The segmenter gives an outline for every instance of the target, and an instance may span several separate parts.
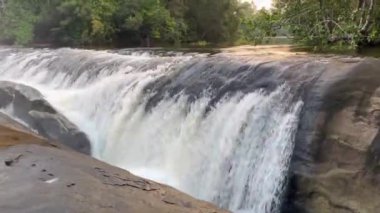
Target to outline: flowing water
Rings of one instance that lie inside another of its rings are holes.
[[[279,212],[281,197],[294,145],[294,137],[297,129],[299,114],[303,105],[298,93],[299,85],[289,82],[280,74],[292,68],[288,66],[282,71],[273,72],[265,67],[266,63],[245,59],[238,59],[220,55],[172,53],[153,53],[149,51],[95,51],[70,49],[44,50],[0,48],[0,79],[27,85],[39,90],[51,104],[88,135],[92,143],[92,152],[94,157],[130,171],[138,175],[170,185],[201,199],[207,200],[236,212],[250,212],[254,213]]]

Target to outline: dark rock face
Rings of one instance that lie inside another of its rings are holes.
[[[0,177],[7,177],[0,180],[0,212],[14,213],[23,212],[33,213],[46,212],[52,213],[59,212],[95,212],[100,213],[105,212],[110,213],[114,212],[137,213],[221,213],[226,212],[206,202],[195,199],[170,187],[137,177],[124,170],[113,167],[84,155],[71,151],[65,151],[61,149],[36,145],[18,145],[7,149],[0,150]]]
[[[2,81],[0,84],[0,108],[6,109],[6,111],[11,111],[12,115],[17,118],[30,128],[35,131],[40,135],[54,141],[60,142],[73,149],[86,154],[91,154],[91,145],[89,140],[86,135],[77,128],[74,124],[69,121],[52,107],[43,97],[38,91],[28,86]]]
[[[312,84],[304,97],[305,103],[296,140],[296,145],[291,165],[288,194],[283,207],[283,212],[299,212],[322,213],[328,212],[341,213],[359,212],[364,213],[374,213],[379,212],[380,204],[380,82],[380,61],[373,59],[359,59],[355,61],[339,62],[324,72],[317,81]]]

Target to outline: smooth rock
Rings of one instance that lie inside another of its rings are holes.
[[[87,136],[61,114],[50,105],[38,91],[30,87],[23,85],[4,81],[0,81],[0,108],[6,113],[14,118],[16,118],[28,128],[33,130],[40,135],[48,139],[59,142],[77,151],[87,154],[91,154],[91,145]]]
[[[349,63],[343,63],[335,69],[326,70],[321,76],[310,88],[305,99],[305,106],[302,113],[296,140],[296,145],[291,165],[288,194],[284,203],[282,212],[333,213],[379,213],[380,205],[380,134],[379,128],[380,120],[380,61],[373,59],[358,59]]]
[[[152,181],[137,177],[126,171],[109,165],[94,159],[89,156],[64,148],[61,144],[53,144],[44,139],[32,134],[8,127],[16,125],[12,124],[5,126],[0,126],[0,173],[0,212],[9,213],[38,213],[42,212],[57,213],[65,212],[76,213],[85,213],[89,212],[106,213],[118,212],[129,213],[176,213],[180,212],[187,213],[218,213],[226,212],[209,203],[195,199],[170,187]]]

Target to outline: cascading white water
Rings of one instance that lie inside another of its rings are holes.
[[[127,169],[138,175],[171,185],[196,197],[213,202],[221,206],[237,212],[250,212],[254,213],[277,212],[280,204],[280,198],[293,147],[294,134],[297,128],[299,114],[303,103],[295,100],[289,85],[284,84],[269,92],[259,89],[248,92],[237,92],[224,96],[215,104],[209,107],[214,94],[206,88],[200,97],[191,101],[187,92],[179,92],[174,95],[167,94],[152,107],[147,107],[149,100],[157,91],[146,91],[148,85],[179,72],[191,61],[201,61],[207,59],[207,55],[183,54],[167,57],[160,57],[145,53],[141,54],[124,55],[102,51],[93,51],[66,49],[52,50],[20,50],[1,48],[0,53],[0,79],[29,85],[41,91],[50,103],[89,136],[92,142],[94,156],[109,163]]]

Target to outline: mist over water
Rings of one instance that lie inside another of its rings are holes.
[[[20,49],[0,48],[0,79],[28,85],[39,90],[51,104],[88,135],[92,143],[94,157],[128,170],[138,175],[164,183],[195,196],[236,212],[250,212],[255,213],[278,212],[285,179],[293,149],[294,137],[297,129],[299,114],[303,105],[294,89],[295,85],[291,85],[284,81],[274,84],[270,79],[278,78],[257,70],[259,62],[251,61],[232,62],[233,60],[226,57],[203,54],[186,54],[156,55],[145,51],[112,53],[105,51],[95,51],[68,49],[47,50]]]

